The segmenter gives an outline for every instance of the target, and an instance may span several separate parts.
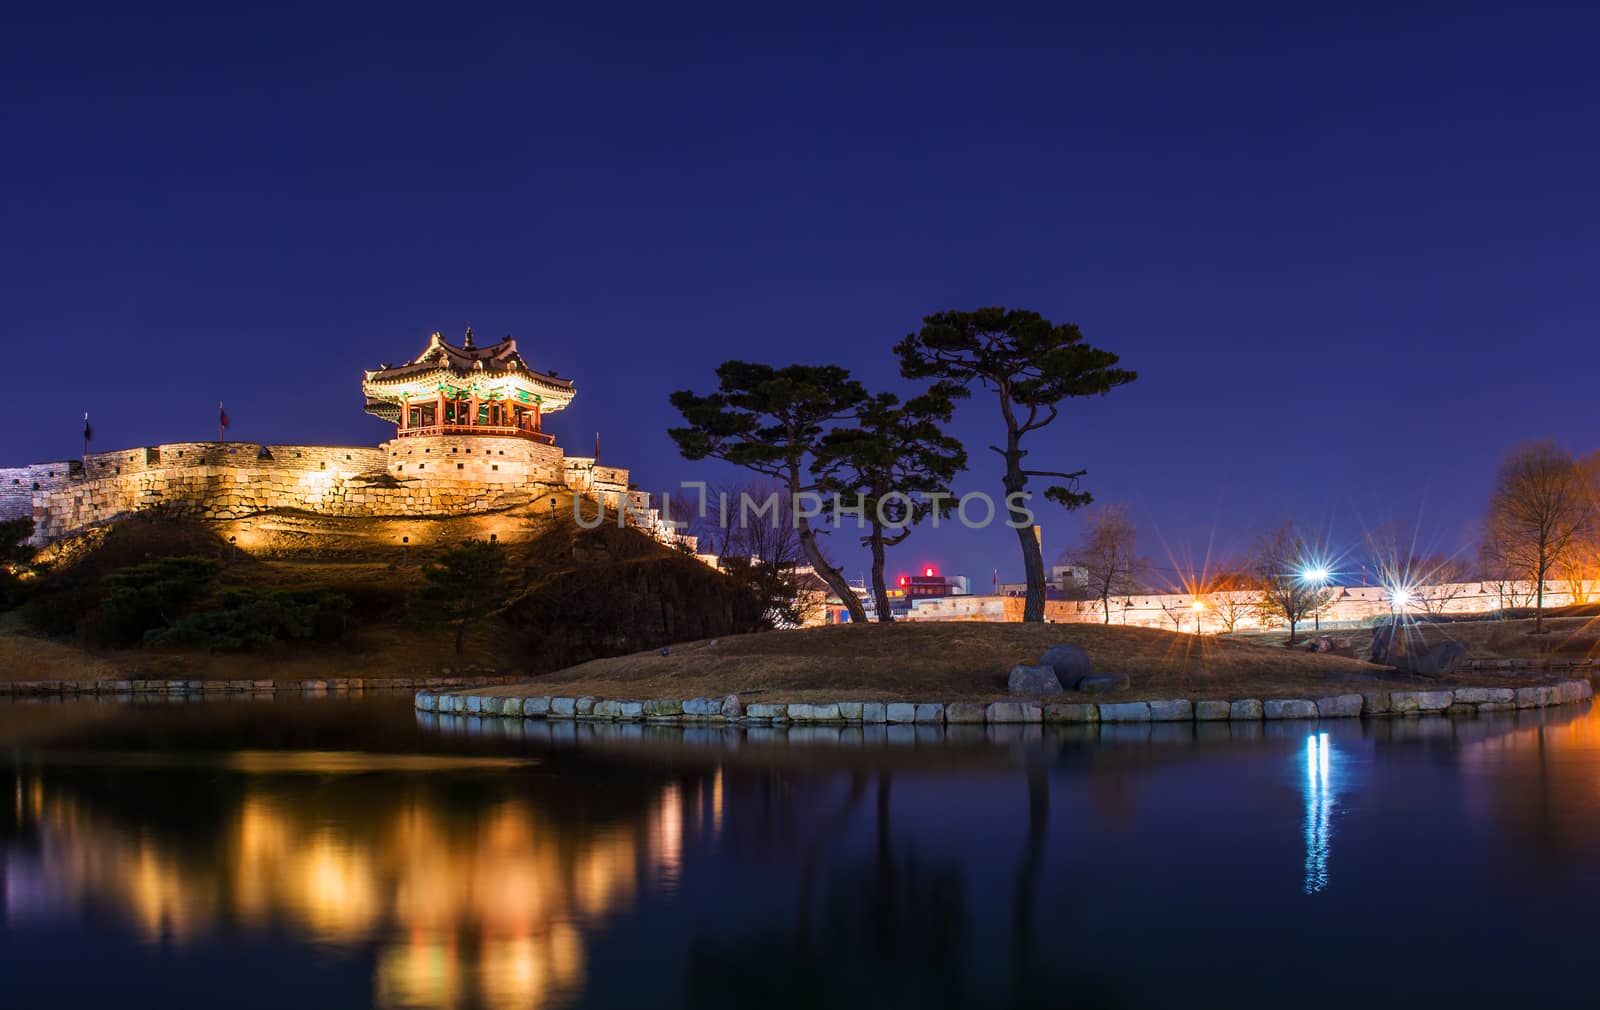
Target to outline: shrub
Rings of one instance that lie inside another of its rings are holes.
[[[30,571],[33,551],[27,542],[33,534],[34,524],[31,517],[0,521],[0,610],[9,609],[20,603],[23,593],[22,575]]]
[[[469,623],[486,615],[501,602],[506,590],[505,551],[499,543],[469,538],[459,546],[444,551],[435,562],[423,568],[424,583],[414,595],[415,611],[419,617],[452,620],[456,622],[455,653],[462,655],[465,631]]]
[[[220,563],[209,558],[182,556],[127,567],[106,576],[101,582],[104,593],[94,620],[82,622],[86,636],[100,644],[129,645],[141,642],[149,631],[162,628],[180,618],[186,609],[206,595],[221,567]]]
[[[333,641],[341,637],[350,603],[348,597],[320,588],[266,592],[246,589],[227,590],[219,593],[209,608],[191,614],[164,627],[147,630],[143,638],[147,644],[159,646],[198,646],[210,649],[255,649],[281,641],[304,640]]]

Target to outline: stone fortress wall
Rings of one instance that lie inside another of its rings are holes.
[[[35,522],[34,543],[41,545],[140,511],[157,508],[208,519],[236,519],[271,510],[295,510],[336,517],[428,517],[457,516],[527,504],[547,491],[559,489],[597,497],[616,509],[627,495],[636,509],[648,506],[639,494],[628,492],[628,470],[599,465],[590,457],[566,457],[558,447],[515,437],[438,435],[396,438],[376,447],[279,445],[233,442],[176,443],[91,454],[83,459],[0,469],[0,518],[32,517]]]

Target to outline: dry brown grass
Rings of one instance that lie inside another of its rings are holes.
[[[1600,617],[1547,617],[1544,622],[1545,634],[1533,635],[1533,620],[1487,620],[1440,623],[1412,623],[1405,625],[1409,649],[1425,648],[1444,641],[1459,641],[1467,648],[1467,658],[1491,659],[1600,658]],[[1371,643],[1372,631],[1366,627],[1325,631],[1326,635],[1354,646],[1358,655],[1364,655]],[[1287,639],[1287,632],[1278,631],[1263,635],[1241,636],[1241,640],[1276,645]],[[1309,640],[1303,628],[1300,635],[1302,642]]]
[[[1099,672],[1127,672],[1133,681],[1128,691],[1094,697],[1106,700],[1167,697],[1214,698],[1322,695],[1383,688],[1433,685],[1433,681],[1398,677],[1365,662],[1263,645],[1144,629],[1085,624],[923,623],[818,628],[731,637],[673,646],[666,656],[653,652],[593,661],[552,673],[496,693],[590,694],[614,698],[682,698],[735,692],[756,700],[785,701],[875,700],[976,701],[1005,698],[1007,673],[1015,663],[1032,661],[1050,645],[1067,642],[1084,649]],[[1505,678],[1474,677],[1459,682],[1494,684],[1514,682]]]
[[[453,630],[443,627],[385,626],[354,631],[346,642],[314,648],[303,647],[277,654],[208,653],[202,650],[90,649],[66,639],[53,639],[25,633],[12,620],[0,627],[0,681],[143,679],[221,679],[284,680],[431,675],[444,667],[458,668],[467,663],[510,670],[503,646],[487,623],[468,630],[465,655],[458,657],[453,653]]]

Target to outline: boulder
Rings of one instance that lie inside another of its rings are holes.
[[[523,716],[528,717],[543,717],[549,715],[551,698],[545,697],[534,697],[525,699],[523,705]]]
[[[1154,700],[1149,702],[1150,716],[1152,721],[1172,722],[1181,721],[1189,721],[1193,719],[1193,709],[1191,701],[1187,699],[1177,699],[1173,700]]]
[[[622,701],[618,703],[619,714],[618,719],[629,721],[638,721],[644,718],[644,706],[642,702],[636,701]]]
[[[915,706],[915,722],[927,724],[944,724],[944,705],[936,703],[920,703]]]
[[[685,715],[700,718],[717,716],[722,714],[722,701],[713,697],[698,697],[682,701],[682,710]]]
[[[1047,723],[1096,723],[1100,720],[1098,708],[1095,704],[1079,703],[1071,704],[1046,704],[1042,710],[1042,720]]]
[[[889,703],[886,707],[886,720],[891,723],[910,723],[915,721],[916,715],[916,705],[909,703]]]
[[[1231,704],[1225,700],[1198,700],[1193,703],[1195,721],[1222,721],[1230,718]]]
[[[1390,704],[1390,711],[1400,714],[1414,713],[1418,711],[1418,692],[1410,691],[1394,691],[1389,694]]]
[[[1076,682],[1076,690],[1087,693],[1106,693],[1125,689],[1130,686],[1130,679],[1127,674],[1117,673],[1109,674],[1090,674],[1083,677]]]
[[[1270,699],[1265,702],[1263,709],[1264,717],[1269,720],[1288,719],[1317,719],[1317,710],[1315,704],[1307,699]]]
[[[1008,702],[995,702],[988,705],[984,712],[986,721],[993,724],[1010,723],[1041,723],[1042,713],[1040,705],[1036,703]]]
[[[744,707],[741,700],[737,694],[729,694],[723,699],[720,709],[720,714],[726,718],[731,719],[743,718],[744,712]]]
[[[881,702],[861,702],[860,715],[862,723],[881,724],[887,722],[887,706]]]
[[[1063,683],[1053,666],[1041,665],[1032,666],[1019,664],[1011,670],[1008,680],[1008,690],[1011,694],[1037,697],[1058,695],[1063,693]]]
[[[970,703],[958,702],[948,704],[946,710],[946,721],[951,724],[983,724],[986,720],[986,711],[984,703]]]
[[[1058,644],[1046,650],[1039,659],[1038,665],[1050,667],[1056,675],[1061,686],[1066,689],[1073,689],[1082,678],[1093,674],[1093,668],[1088,656],[1078,647],[1068,644]]]
[[[1466,648],[1459,642],[1449,641],[1436,644],[1424,652],[1397,657],[1392,661],[1395,668],[1407,673],[1420,676],[1439,677],[1450,675],[1460,663]]]
[[[1099,715],[1101,723],[1112,722],[1149,722],[1151,717],[1150,707],[1147,702],[1129,702],[1125,703],[1108,703],[1099,705]]]
[[[816,704],[798,703],[793,703],[788,706],[787,716],[790,720],[796,722],[832,722],[843,721],[837,703]]]
[[[1379,624],[1372,629],[1372,638],[1369,650],[1369,661],[1375,664],[1388,665],[1392,630],[1392,624]]]
[[[1353,718],[1361,715],[1364,704],[1363,696],[1359,692],[1326,697],[1315,699],[1318,718]]]
[[[1238,720],[1249,721],[1260,720],[1264,718],[1264,707],[1260,699],[1242,699],[1230,702],[1229,716],[1230,720]]]
[[[1417,708],[1418,712],[1441,712],[1450,708],[1454,701],[1454,694],[1452,690],[1416,692]]]
[[[839,713],[841,718],[848,722],[863,722],[863,703],[859,702],[837,702]]]

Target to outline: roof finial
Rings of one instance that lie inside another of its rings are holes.
[[[466,349],[472,349],[474,345],[473,340],[473,330],[469,323],[465,331],[464,347]]]

